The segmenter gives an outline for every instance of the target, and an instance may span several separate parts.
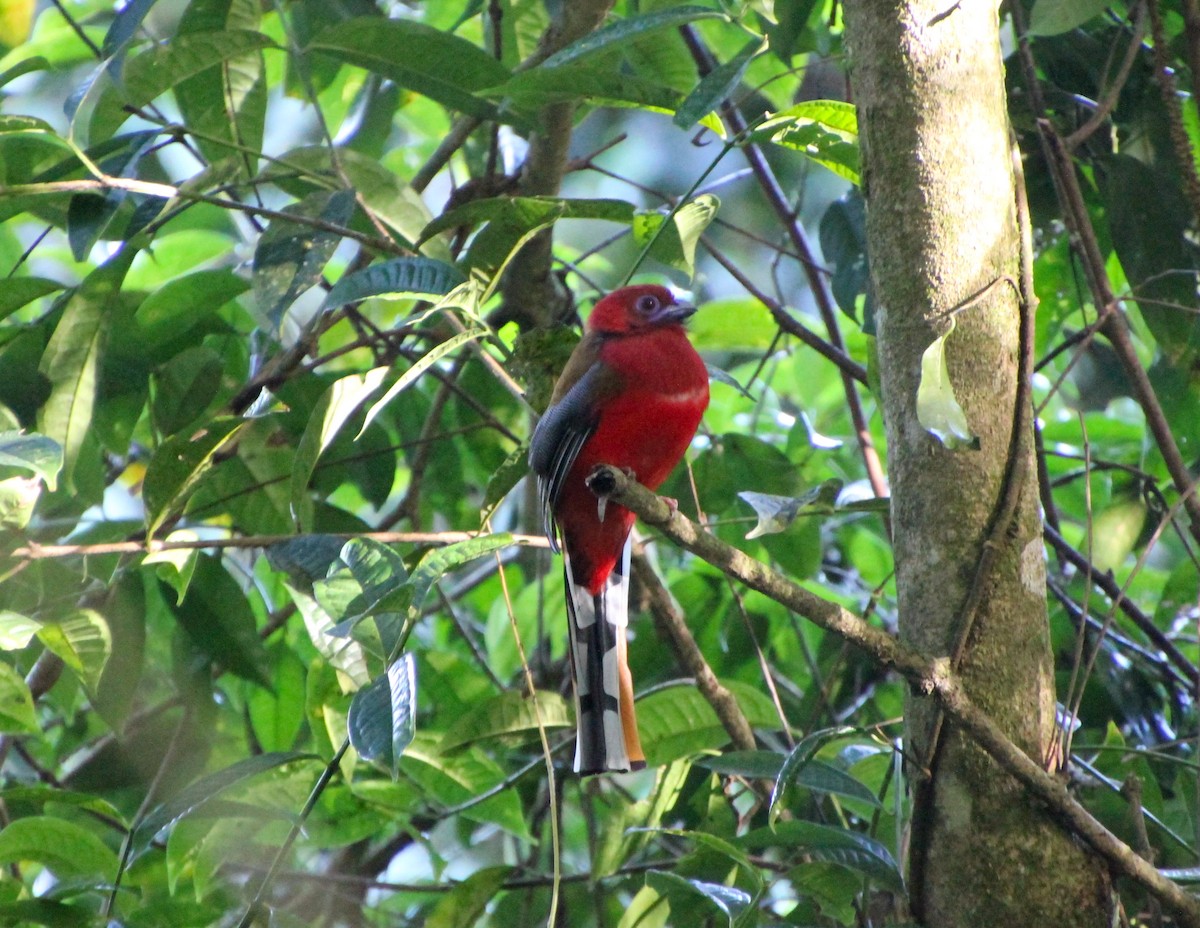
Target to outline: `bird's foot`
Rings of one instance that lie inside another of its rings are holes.
[[[597,497],[597,511],[599,522],[604,523],[608,498],[616,490],[616,485],[608,468],[603,465],[598,465],[585,479],[585,484]],[[631,468],[620,468],[629,479],[637,480],[635,472]]]

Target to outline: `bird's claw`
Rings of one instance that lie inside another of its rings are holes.
[[[616,490],[616,484],[609,469],[602,465],[598,465],[585,479],[586,486],[597,496],[597,513],[599,522],[604,523],[608,498]],[[631,468],[619,468],[630,480],[637,480],[636,475]]]

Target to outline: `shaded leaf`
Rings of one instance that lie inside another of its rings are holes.
[[[101,362],[108,329],[107,322],[118,297],[123,281],[137,250],[126,246],[116,255],[90,273],[69,298],[42,357],[39,370],[50,382],[50,396],[39,412],[39,431],[62,446],[64,480],[70,481],[86,434],[91,425]]]
[[[191,784],[167,802],[157,805],[137,825],[131,838],[131,859],[135,859],[145,852],[160,833],[183,818],[196,812],[230,788],[268,771],[298,760],[319,760],[314,754],[298,752],[269,752],[248,757]]]
[[[424,928],[466,928],[475,924],[514,870],[510,865],[481,868],[457,884],[437,902],[423,923]]]
[[[0,321],[35,300],[64,288],[58,281],[41,277],[14,277],[6,280],[4,286],[0,291]]]
[[[753,751],[731,751],[715,756],[698,756],[693,763],[697,765],[726,776],[736,776],[755,779],[774,779],[778,776],[786,756],[775,751],[755,750]]]
[[[811,761],[817,751],[823,745],[834,738],[853,733],[854,729],[844,726],[822,729],[809,733],[791,750],[780,771],[771,795],[769,805],[769,820],[773,825],[781,810],[777,805],[787,787],[795,780]],[[870,801],[874,801],[873,793]]]
[[[195,435],[174,435],[158,447],[147,467],[143,490],[148,536],[152,536],[169,517],[180,510],[201,479],[213,467],[213,457],[225,444],[233,439],[250,420],[230,417],[212,420]]]
[[[215,663],[241,677],[265,687],[271,686],[266,672],[267,656],[256,630],[254,615],[242,589],[217,558],[206,554],[198,554],[196,561],[195,572],[186,596],[181,603],[171,605],[171,611],[197,647]]]
[[[340,242],[339,235],[308,223],[274,219],[259,239],[253,261],[253,282],[256,305],[264,317],[277,329],[290,303],[320,280],[324,268]],[[317,192],[283,210],[287,214],[341,227],[347,227],[355,207],[354,191]]]
[[[903,878],[894,858],[884,845],[864,834],[809,822],[792,821],[779,823],[775,826],[756,829],[737,839],[738,845],[752,851],[770,848],[793,848],[804,853],[808,859],[838,863],[865,875],[887,889],[901,893],[905,892]]]
[[[713,111],[736,90],[755,55],[763,48],[763,41],[756,38],[746,43],[740,51],[730,60],[713,68],[696,86],[679,107],[672,121],[681,128],[689,129],[704,116]]]
[[[1113,4],[1110,0],[1035,0],[1029,15],[1027,33],[1032,36],[1047,36],[1065,33],[1100,15]]]
[[[866,334],[876,335],[873,297],[867,248],[865,202],[860,191],[856,188],[829,205],[821,219],[819,227],[819,240],[824,258],[833,268],[830,284],[831,291],[840,309],[853,320],[857,321],[857,303],[859,295],[865,295],[861,327]]]
[[[540,67],[555,68],[634,41],[655,30],[674,28],[701,19],[722,17],[723,13],[702,7],[684,5],[624,18],[594,31],[564,48],[545,60]]]
[[[423,298],[435,298],[446,294],[467,279],[454,265],[424,257],[401,257],[372,265],[360,271],[345,275],[330,289],[321,308],[328,310],[376,296]]]
[[[356,693],[350,707],[348,717],[348,731],[351,744],[363,759],[377,762],[389,769],[394,779],[398,774],[399,758],[412,741],[415,733],[416,699],[416,665],[411,653],[405,653],[390,664],[386,671]]]
[[[354,18],[322,31],[309,46],[309,50],[321,52],[393,80],[397,84],[427,96],[453,109],[481,119],[504,121],[493,103],[476,95],[478,90],[505,82],[511,74],[503,65],[476,45],[457,36],[409,19],[383,19],[374,16]]]
[[[946,342],[955,329],[955,321],[952,316],[947,331],[932,342],[922,355],[921,376],[918,388],[916,406],[918,419],[923,427],[937,438],[949,450],[963,448],[978,450],[980,440],[972,433],[963,411],[957,400],[951,383],[945,354]]]
[[[362,375],[351,374],[337,380],[327,389],[310,414],[305,430],[297,446],[291,475],[291,504],[293,516],[302,528],[311,528],[309,522],[311,518],[306,506],[309,480],[322,453],[335,439],[346,422],[379,387],[388,371],[388,367],[378,367]]]
[[[669,871],[651,870],[646,873],[646,884],[665,896],[690,896],[704,900],[711,909],[724,916],[728,925],[733,926],[734,922],[752,903],[752,897],[747,893],[737,888],[691,878],[686,878]]]
[[[388,594],[372,605],[373,610],[386,611],[419,610],[433,585],[447,573],[472,560],[492,553],[513,544],[513,536],[509,533],[486,534],[432,550],[423,556],[411,576],[409,583],[411,590],[401,589]]]
[[[421,374],[439,360],[464,345],[488,334],[488,329],[481,327],[472,327],[441,342],[409,367],[385,393],[382,397],[369,408],[359,433],[360,436],[377,416],[391,401],[419,378]]]

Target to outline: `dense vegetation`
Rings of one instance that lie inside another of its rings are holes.
[[[629,649],[648,771],[580,782],[569,774],[573,730],[559,568],[547,552],[525,475],[528,434],[577,335],[578,308],[633,276],[690,288],[700,308],[690,333],[713,370],[713,400],[688,462],[662,490],[721,539],[889,631],[897,619],[884,483],[886,452],[873,375],[875,297],[868,283],[855,111],[848,99],[838,3],[812,0],[564,5],[597,22],[565,37],[536,0],[435,0],[425,3],[215,0],[3,6],[0,95],[0,762],[0,924],[163,925],[272,924],[879,925],[903,912],[907,777],[899,742],[905,683],[862,651],[650,532]],[[1081,800],[1112,831],[1167,869],[1197,864],[1198,502],[1192,493],[1200,447],[1197,298],[1200,120],[1192,89],[1200,74],[1195,4],[1039,0],[1018,13],[1008,89],[1031,201],[1038,306],[1033,387],[1061,704],[1081,723],[1066,744]],[[972,453],[936,341],[930,350],[928,428]],[[1129,913],[1158,911],[1141,889],[1121,883]],[[1116,311],[1132,325],[1128,344],[1108,338]],[[555,173],[553,144],[570,145]]]

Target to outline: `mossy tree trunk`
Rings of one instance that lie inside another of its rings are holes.
[[[1005,496],[1011,446],[1017,442],[1019,494],[981,588],[959,669],[969,693],[1032,758],[1045,758],[1054,731],[1055,695],[1045,602],[1044,560],[1030,436],[1013,430],[1019,378],[1021,254],[996,5],[982,0],[845,0],[846,33],[862,143],[871,269],[878,302],[878,346],[888,447],[901,638],[931,657],[953,653],[982,553]],[[929,761],[932,778],[916,788],[909,862],[914,914],[929,928],[1009,928],[1020,925],[1108,926],[1113,906],[1105,871],[982,752],[949,723],[939,727],[932,702],[913,696],[905,722],[909,757]],[[951,383],[980,448],[949,451],[918,422],[916,400],[923,351],[949,328],[952,313],[958,326],[946,342]]]

